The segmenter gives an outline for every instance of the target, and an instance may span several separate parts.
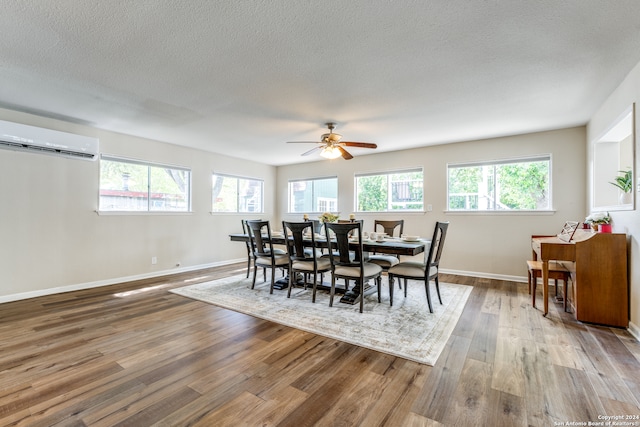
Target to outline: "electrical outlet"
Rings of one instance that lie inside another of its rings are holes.
[[[157,256],[156,258],[155,256],[151,258],[151,264],[153,265],[157,264]]]
[[[429,212],[431,212],[433,208],[432,205],[433,204],[427,204],[426,210]]]

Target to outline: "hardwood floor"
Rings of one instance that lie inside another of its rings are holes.
[[[474,286],[461,318],[435,366],[430,367],[247,316],[169,293],[169,289],[244,272],[242,263],[230,266],[15,302],[0,304],[0,425],[59,426],[214,426],[267,425],[296,426],[433,426],[550,426],[570,422],[601,422],[603,416],[623,415],[632,418],[640,415],[640,344],[626,331],[578,323],[552,302],[548,319],[530,305],[526,285],[503,281],[443,275],[442,280]],[[638,418],[624,421],[640,425]]]

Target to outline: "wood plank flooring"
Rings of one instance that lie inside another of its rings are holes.
[[[245,272],[242,264],[228,266],[15,302],[0,304],[0,425],[7,426],[382,426],[550,426],[570,422],[598,422],[603,416],[628,415],[631,425],[640,426],[640,387],[640,345],[627,331],[579,323],[552,302],[548,319],[531,306],[525,284],[446,275],[441,280],[474,286],[461,318],[435,366],[430,367],[240,314],[169,293],[169,289]]]

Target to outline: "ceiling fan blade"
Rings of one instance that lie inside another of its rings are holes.
[[[341,153],[342,153],[342,157],[346,160],[352,159],[353,157],[351,154],[342,147],[341,146],[337,146]]]
[[[310,150],[300,155],[302,156],[306,156],[315,152],[325,147],[321,146],[317,146]]]
[[[377,144],[373,143],[359,142],[350,142],[346,141],[340,143],[344,145],[352,147],[369,148],[373,149],[377,148]]]
[[[319,144],[319,142],[317,141],[288,141],[285,143],[312,143]]]

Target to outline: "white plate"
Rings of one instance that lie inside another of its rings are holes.
[[[416,243],[420,241],[419,237],[418,239],[409,239],[405,238],[401,240],[405,241],[403,242],[412,243]]]

